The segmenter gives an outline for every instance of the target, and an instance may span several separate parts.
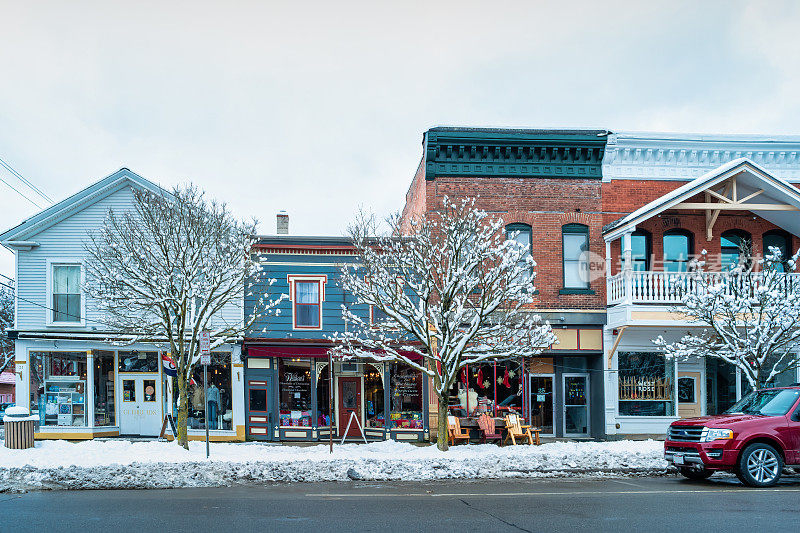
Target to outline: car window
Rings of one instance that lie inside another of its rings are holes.
[[[757,391],[751,393],[739,401],[726,412],[728,414],[735,414],[739,413],[746,414],[768,416],[778,416],[787,414],[789,410],[795,403],[800,395],[800,390],[792,389],[772,389],[770,390]]]

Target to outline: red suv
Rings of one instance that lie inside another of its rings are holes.
[[[777,483],[785,465],[800,465],[800,386],[765,389],[750,393],[722,415],[677,420],[670,425],[665,443],[665,460],[676,465],[683,476],[696,480],[709,478],[715,471],[733,471],[745,485],[757,487],[771,486]]]

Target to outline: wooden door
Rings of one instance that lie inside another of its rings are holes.
[[[339,400],[338,419],[337,423],[339,436],[343,435],[349,423],[350,428],[346,435],[349,437],[355,437],[360,436],[360,432],[355,422],[350,423],[350,420],[353,412],[363,428],[363,420],[361,420],[362,403],[361,386],[361,377],[338,377],[338,396]]]
[[[701,372],[678,372],[678,415],[682,418],[701,417]]]

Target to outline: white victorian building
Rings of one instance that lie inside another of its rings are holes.
[[[746,381],[735,368],[715,359],[675,362],[662,358],[652,341],[662,335],[669,343],[698,328],[677,311],[681,300],[679,289],[690,259],[707,250],[711,271],[722,271],[739,259],[739,245],[747,241],[756,256],[772,245],[791,255],[800,247],[800,192],[794,184],[800,182],[800,136],[678,135],[658,133],[612,133],[609,137],[603,168],[604,239],[606,243],[607,301],[607,324],[603,333],[606,362],[606,434],[611,435],[642,434],[663,435],[669,423],[681,417],[719,413],[731,406],[747,389]],[[797,373],[778,376],[775,384],[787,384],[799,381]]]

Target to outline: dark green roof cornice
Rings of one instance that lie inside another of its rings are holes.
[[[426,160],[426,179],[433,179],[440,176],[460,176],[564,178],[602,179],[601,165],[608,131],[602,130],[550,130],[440,127],[428,130],[424,137],[424,144]]]

